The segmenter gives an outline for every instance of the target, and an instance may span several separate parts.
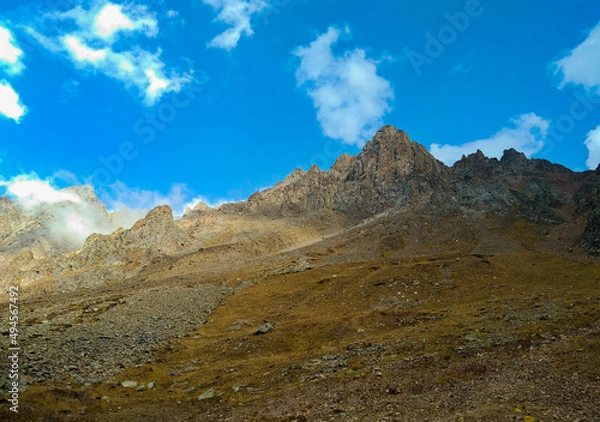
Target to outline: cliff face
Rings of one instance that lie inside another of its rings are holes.
[[[567,204],[570,199],[568,185],[573,178],[573,172],[562,166],[538,159],[527,159],[525,155],[511,149],[506,151],[500,160],[485,157],[481,151],[463,158],[454,165],[451,170],[452,178],[451,182],[457,203],[464,207],[480,211],[500,214],[514,211],[527,221],[557,224],[564,220],[557,213],[557,209]]]
[[[600,255],[600,165],[595,173],[587,172],[589,173],[576,193],[575,198],[577,206],[576,211],[576,215],[587,215],[587,222],[581,238],[581,245],[590,252],[596,255]]]
[[[477,211],[500,214],[515,211],[528,221],[558,224],[564,220],[555,210],[569,202],[569,194],[563,186],[573,178],[573,171],[545,160],[530,159],[513,149],[507,150],[501,160],[485,157],[481,151],[463,158],[450,168],[437,160],[420,144],[410,141],[407,134],[390,126],[384,126],[355,158],[343,154],[327,172],[313,166],[309,171],[296,170],[282,182],[272,188],[252,195],[247,202],[223,207],[225,211],[232,210],[275,215],[294,215],[310,210],[333,210],[359,219],[371,216],[393,207],[400,207],[441,212],[466,208]]]
[[[306,172],[297,170],[273,188],[252,195],[245,205],[249,212],[291,214],[298,213],[308,210],[332,210],[358,218],[369,217],[392,207],[401,206],[420,206],[445,200],[449,197],[449,169],[436,159],[421,145],[411,141],[406,133],[397,130],[391,126],[384,126],[365,146],[361,153],[354,157],[342,154],[329,171],[322,171],[314,166]]]

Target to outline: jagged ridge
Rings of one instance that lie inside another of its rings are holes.
[[[197,220],[196,226],[208,216],[249,215],[277,217],[309,215],[323,221],[334,221],[337,214],[356,222],[393,208],[448,217],[458,213],[479,212],[505,215],[513,213],[530,222],[557,225],[568,220],[585,219],[578,242],[590,253],[600,253],[600,177],[597,172],[576,173],[564,167],[545,160],[531,159],[513,149],[507,150],[500,160],[485,157],[481,151],[464,157],[450,168],[433,157],[424,146],[410,140],[407,134],[391,126],[383,126],[356,156],[342,155],[328,171],[313,166],[308,171],[296,170],[274,187],[254,194],[246,201],[223,205],[215,209],[202,204],[189,211],[182,222],[174,222],[169,206],[155,208],[129,230],[118,230],[110,235],[94,234],[87,239],[82,249],[76,253],[48,258],[52,251],[60,248],[45,241],[43,219],[26,216],[8,198],[0,198],[0,212],[4,217],[0,222],[0,251],[5,253],[3,258],[7,280],[32,280],[95,267],[99,278],[122,277],[129,273],[122,268],[142,265],[162,256],[172,256],[193,245],[202,247],[186,227],[191,227],[190,220]],[[91,205],[107,214],[90,187],[73,189],[80,196],[85,196]]]

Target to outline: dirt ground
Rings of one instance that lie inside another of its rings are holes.
[[[23,300],[22,309],[29,316],[24,331],[24,362],[44,362],[23,375],[28,384],[20,396],[20,415],[9,412],[7,401],[0,403],[0,419],[8,421],[450,421],[600,422],[600,267],[595,259],[552,249],[553,229],[506,218],[467,215],[442,223],[423,217],[390,215],[330,236],[322,236],[275,254],[252,256],[208,268],[206,254],[188,256],[172,262],[159,263],[137,278],[85,293]],[[273,328],[262,335],[254,332],[268,322]]]

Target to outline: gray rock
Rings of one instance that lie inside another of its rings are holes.
[[[254,333],[254,335],[260,335],[265,334],[273,330],[275,328],[274,327],[271,323],[267,322],[264,325],[257,329]]]
[[[122,387],[129,388],[133,388],[137,387],[138,383],[134,381],[123,381],[121,384]]]
[[[212,388],[208,390],[207,390],[198,397],[198,400],[202,401],[203,400],[207,400],[215,397],[216,393],[216,391]]]

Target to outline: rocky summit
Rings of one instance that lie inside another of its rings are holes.
[[[356,156],[341,155],[330,169],[295,170],[285,180],[242,201],[212,208],[201,202],[176,219],[170,206],[159,206],[123,229],[119,215],[107,211],[89,186],[62,190],[64,201],[52,204],[21,203],[6,197],[0,198],[0,253],[2,304],[7,310],[10,286],[19,286],[20,414],[9,413],[5,396],[0,411],[0,420],[65,421],[314,421],[600,421],[600,365],[597,358],[600,344],[600,179],[599,171],[575,172],[546,160],[530,159],[511,148],[498,160],[478,151],[447,167],[402,131],[384,125]],[[8,392],[9,361],[0,360],[0,385]],[[11,330],[3,324],[1,344],[8,351]]]

